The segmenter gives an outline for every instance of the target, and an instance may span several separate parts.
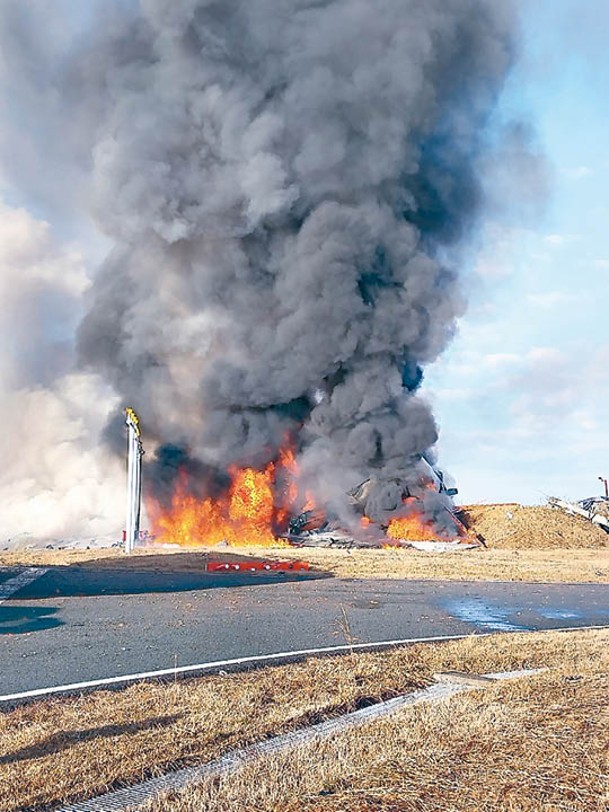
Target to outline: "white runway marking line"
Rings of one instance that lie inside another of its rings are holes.
[[[484,685],[475,686],[453,682],[449,680],[413,692],[298,730],[274,737],[238,750],[234,750],[211,762],[197,766],[184,768],[143,782],[134,786],[112,791],[92,799],[61,808],[57,812],[123,812],[140,809],[142,805],[158,797],[164,793],[183,789],[207,778],[225,775],[259,759],[317,741],[326,740],[335,734],[387,716],[405,707],[427,702],[437,702],[445,700],[459,693],[486,689]],[[528,677],[540,673],[539,668],[518,671],[487,674],[490,684],[494,681]]]
[[[1,584],[0,585],[0,604],[10,599],[16,593],[26,586],[43,576],[48,570],[48,568],[34,567],[25,570]]]
[[[61,694],[73,694],[104,687],[125,685],[139,681],[191,676],[195,677],[217,672],[225,668],[269,665],[311,657],[396,647],[401,645],[424,644],[462,640],[468,638],[480,638],[507,633],[486,631],[472,633],[400,639],[367,643],[288,651],[264,655],[256,655],[151,671],[37,689],[0,696],[0,703],[8,703],[36,699]],[[527,634],[532,633],[572,632],[591,630],[609,629],[608,625],[588,625],[520,631],[511,633]]]
[[[281,652],[265,655],[255,655],[191,665],[100,679],[38,689],[0,696],[0,703],[39,698],[56,694],[78,692],[106,686],[115,686],[150,679],[159,679],[191,675],[196,676],[226,668],[243,666],[278,663],[310,656],[347,653],[354,651],[361,651],[394,647],[401,645],[459,640],[473,636],[470,634],[460,634],[429,637],[410,638],[385,641]],[[476,634],[476,637],[489,636],[490,632]]]

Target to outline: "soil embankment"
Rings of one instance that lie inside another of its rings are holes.
[[[544,506],[525,506],[515,503],[475,505],[464,506],[460,515],[466,525],[481,536],[489,548],[520,549],[585,548],[598,548],[609,547],[609,534],[583,517],[568,514],[555,508]]]

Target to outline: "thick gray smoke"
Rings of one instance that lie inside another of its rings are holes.
[[[483,130],[513,57],[514,17],[511,3],[479,0],[140,0],[140,5],[113,3],[111,19],[76,44],[59,77],[71,118],[69,142],[81,163],[90,154],[95,217],[116,247],[97,274],[78,340],[83,367],[103,374],[121,398],[139,412],[147,436],[157,443],[157,458],[149,463],[149,476],[162,485],[177,459],[219,474],[235,463],[261,465],[274,458],[288,433],[295,439],[306,485],[342,516],[347,509],[346,490],[372,475],[367,511],[382,520],[402,487],[420,478],[420,462],[438,438],[429,404],[416,392],[423,370],[447,345],[463,307],[453,264],[456,247],[474,224],[482,200],[475,170],[484,151]],[[123,443],[118,412],[107,430],[108,440]]]
[[[181,448],[190,457],[223,471],[233,463],[260,465],[274,457],[287,432],[297,435],[303,470],[321,500],[334,502],[351,486],[372,474],[379,484],[370,493],[368,512],[375,519],[395,497],[395,479],[410,482],[419,476],[417,461],[438,439],[429,405],[414,392],[421,368],[436,358],[452,335],[462,304],[453,269],[442,262],[443,253],[473,225],[480,197],[474,168],[481,149],[481,132],[511,60],[512,17],[507,4],[476,0],[256,0],[142,0],[140,13],[120,34],[99,42],[84,73],[96,82],[102,110],[93,148],[96,214],[118,246],[96,278],[90,309],[79,332],[82,362],[105,374],[161,445]]]

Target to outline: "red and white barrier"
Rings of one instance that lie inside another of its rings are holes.
[[[309,563],[305,561],[273,561],[269,560],[261,561],[229,561],[209,560],[206,566],[207,572],[233,572],[237,571],[246,572],[254,572],[263,571],[278,572],[309,571],[310,567]]]

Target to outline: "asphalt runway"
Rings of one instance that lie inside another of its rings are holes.
[[[585,584],[538,584],[487,582],[377,580],[342,580],[310,574],[170,572],[80,567],[53,567],[21,586],[29,577],[27,569],[0,569],[0,696],[36,689],[233,658],[304,649],[387,640],[500,631],[535,630],[609,624],[609,585]],[[20,587],[13,593],[11,583]]]

